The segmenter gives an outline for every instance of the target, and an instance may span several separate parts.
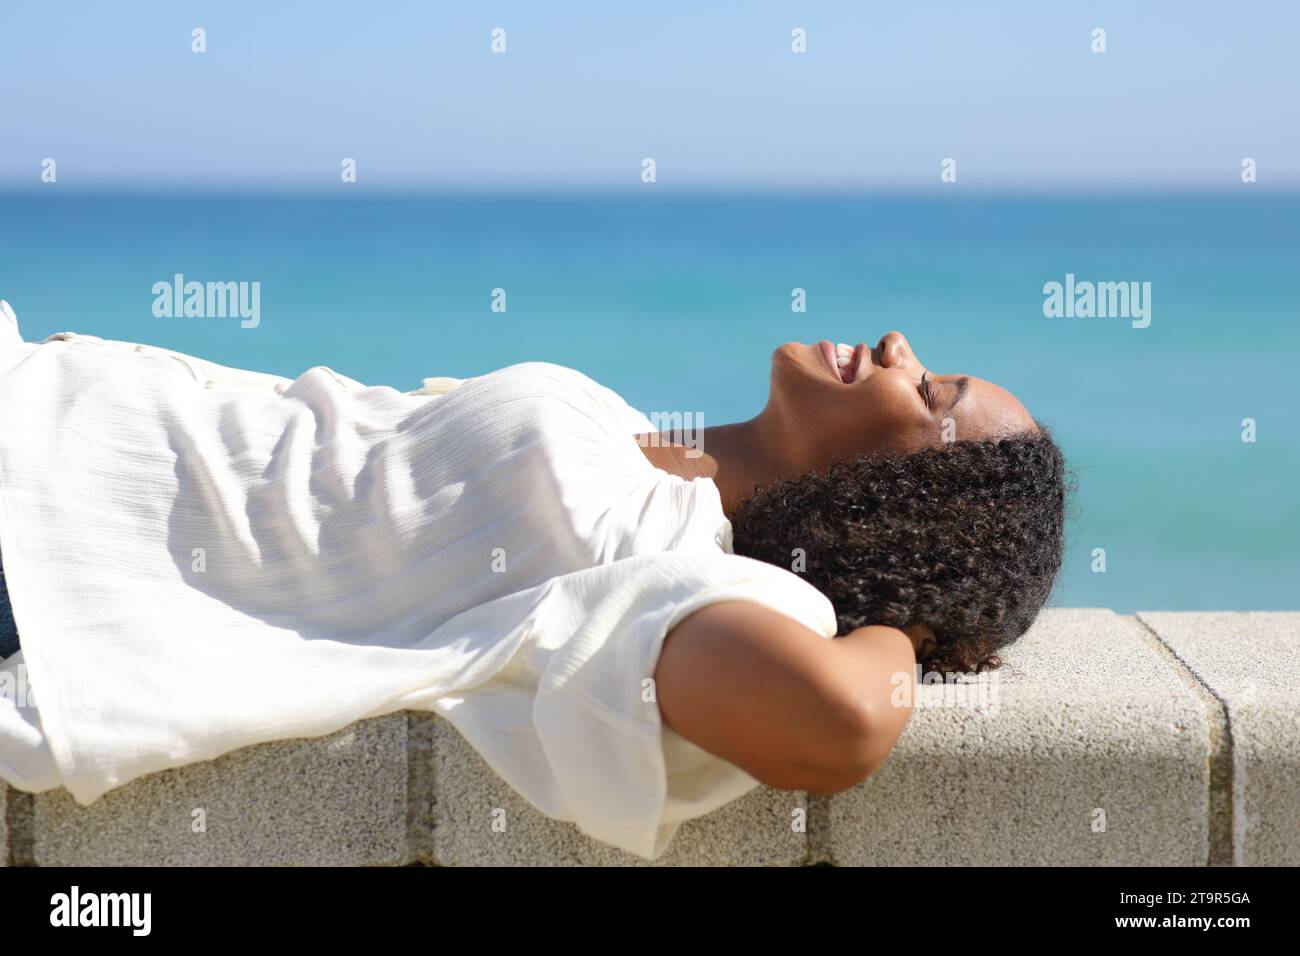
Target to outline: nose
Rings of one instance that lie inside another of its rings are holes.
[[[890,331],[881,338],[875,350],[875,359],[882,368],[897,368],[905,366],[913,357],[908,341],[902,333],[897,331]]]

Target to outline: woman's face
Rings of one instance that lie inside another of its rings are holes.
[[[834,461],[851,461],[865,453],[880,452],[906,454],[949,441],[990,438],[1037,430],[1031,415],[1009,391],[976,377],[927,369],[901,333],[889,331],[872,349],[861,342],[855,347],[838,347],[826,340],[814,344],[786,343],[773,352],[770,398],[765,414],[772,414],[782,432],[781,443],[801,469],[822,470]]]

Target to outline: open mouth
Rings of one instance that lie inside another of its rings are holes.
[[[844,384],[852,384],[859,363],[861,346],[851,347],[844,344],[834,345],[828,340],[823,339],[817,344],[829,368],[839,381]]]

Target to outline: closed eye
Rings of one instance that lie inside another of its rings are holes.
[[[922,378],[921,383],[919,387],[920,393],[928,409],[933,410],[933,397],[931,387],[928,380],[928,372],[924,372]]]

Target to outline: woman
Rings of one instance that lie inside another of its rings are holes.
[[[946,673],[999,667],[996,651],[1025,632],[1046,600],[1062,559],[1065,489],[1064,460],[1049,434],[1008,391],[979,378],[933,373],[922,364],[901,332],[889,332],[873,348],[787,343],[774,353],[769,400],[761,414],[749,422],[706,431],[707,456],[692,460],[682,447],[646,449],[653,463],[681,475],[708,475],[718,486],[732,527],[733,552],[789,568],[799,562],[801,575],[832,601],[842,641],[827,645],[804,640],[774,613],[752,606],[710,607],[683,623],[665,645],[658,668],[661,710],[667,723],[712,752],[725,755],[770,785],[832,793],[858,783],[880,765],[908,716],[888,695],[914,654],[926,669]],[[801,772],[790,769],[808,758],[807,725],[777,708],[754,715],[742,701],[769,697],[790,678],[825,666],[832,672],[820,697],[841,701],[845,713],[857,716],[859,731],[835,735],[857,747]],[[730,670],[729,694],[721,694],[713,675]]]
[[[358,719],[409,709],[431,709],[451,721],[496,771],[539,810],[645,858],[660,855],[680,822],[708,812],[757,785],[832,793],[858,783],[883,761],[909,715],[891,696],[920,660],[945,671],[996,665],[995,651],[1024,632],[1045,599],[1061,559],[1064,485],[1060,452],[1012,395],[986,381],[928,371],[898,332],[869,349],[786,343],[773,353],[769,403],[752,421],[707,429],[692,449],[666,442],[614,393],[573,370],[536,362],[513,366],[428,394],[365,386],[319,366],[292,380],[220,368],[174,352],[68,334],[24,344],[6,306],[0,336],[0,545],[21,648],[0,671],[27,679],[40,704],[0,706],[0,775],[21,790],[65,786],[82,805],[137,777],[267,740],[328,734]]]

